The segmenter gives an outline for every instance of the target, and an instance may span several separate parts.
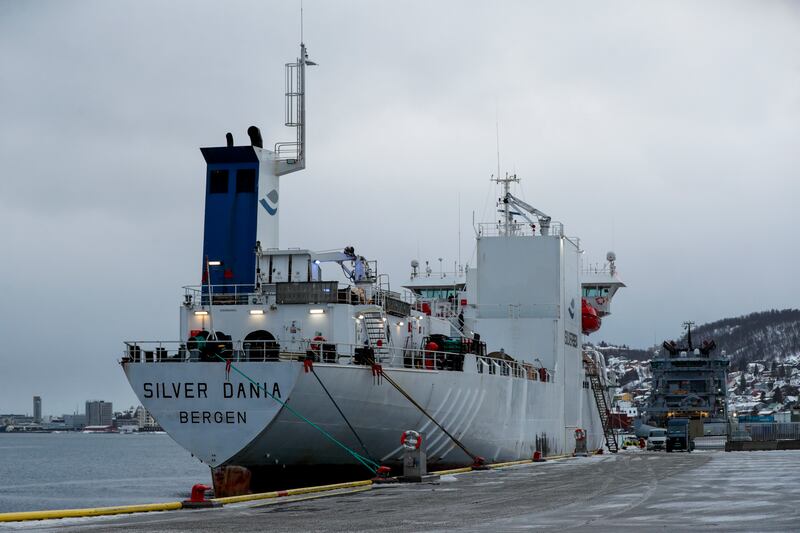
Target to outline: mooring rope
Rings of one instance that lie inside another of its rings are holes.
[[[345,422],[352,432],[364,451],[367,457],[374,462],[374,458],[369,452],[365,444],[360,437],[332,396],[320,378],[316,373],[313,364],[310,368],[311,373],[313,374]]]
[[[483,458],[472,453],[454,436],[449,432],[424,408],[414,400],[412,396],[406,392],[403,388],[384,372],[382,366],[378,365],[380,373],[386,380],[418,409],[426,416],[467,455],[474,461],[475,465],[481,465],[485,463]],[[375,365],[373,360],[373,365]]]
[[[262,385],[257,383],[241,370],[232,364],[229,366],[259,389],[264,391],[268,395],[295,416],[301,420],[307,423],[318,431],[329,440],[337,445],[346,451],[372,473],[376,473],[381,466],[370,459],[359,454],[338,440],[322,428],[295,410],[285,402],[275,396],[271,393]],[[215,353],[214,355],[222,361],[228,363],[228,360]]]

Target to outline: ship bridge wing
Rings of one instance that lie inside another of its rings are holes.
[[[589,305],[597,311],[597,315],[601,318],[611,314],[610,303],[617,291],[621,288],[626,287],[625,283],[619,279],[613,259],[606,264],[598,266],[594,266],[584,269],[581,278],[582,297]],[[608,257],[614,257],[610,252]]]

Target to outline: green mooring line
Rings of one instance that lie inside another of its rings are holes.
[[[311,421],[295,410],[285,402],[275,396],[264,388],[261,384],[257,383],[246,374],[231,363],[231,368],[258,388],[262,390],[274,400],[280,404],[296,417],[307,423],[317,430],[328,439],[346,451],[351,455],[373,474],[376,472],[380,465],[366,457],[359,454],[338,440],[329,433]],[[222,361],[227,363],[227,360],[215,353],[214,355]]]

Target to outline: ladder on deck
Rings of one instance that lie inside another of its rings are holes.
[[[605,388],[600,378],[596,365],[593,363],[586,363],[586,372],[589,379],[602,425],[604,433],[607,449],[613,453],[618,453],[618,445],[616,437],[610,423],[610,411],[605,392]]]
[[[361,312],[364,318],[364,327],[369,341],[369,345],[373,348],[375,355],[375,362],[381,362],[389,359],[388,340],[386,334],[386,321],[381,308],[376,307],[373,309],[366,309]]]

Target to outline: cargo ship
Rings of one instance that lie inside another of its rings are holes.
[[[536,451],[546,455],[572,453],[577,432],[594,451],[606,445],[605,363],[599,353],[583,349],[583,336],[599,329],[622,282],[618,279],[613,253],[602,268],[584,269],[579,240],[566,235],[563,225],[510,193],[517,176],[493,176],[499,190],[498,221],[476,225],[476,264],[459,266],[449,273],[412,259],[409,279],[396,288],[367,250],[356,249],[357,232],[329,252],[280,247],[277,237],[281,212],[294,205],[280,195],[280,179],[306,167],[306,68],[312,64],[302,43],[298,59],[286,66],[287,125],[297,130],[295,140],[264,148],[259,128],[249,128],[247,145],[236,145],[230,132],[223,146],[200,148],[206,164],[204,234],[196,285],[186,287],[179,314],[179,339],[172,341],[126,341],[121,366],[142,404],[175,441],[214,470],[217,494],[257,490],[285,472],[359,470],[365,475],[399,468],[402,460],[401,434],[416,430],[423,438],[430,467],[452,467],[531,458]],[[237,471],[244,482],[232,490],[226,476]]]

